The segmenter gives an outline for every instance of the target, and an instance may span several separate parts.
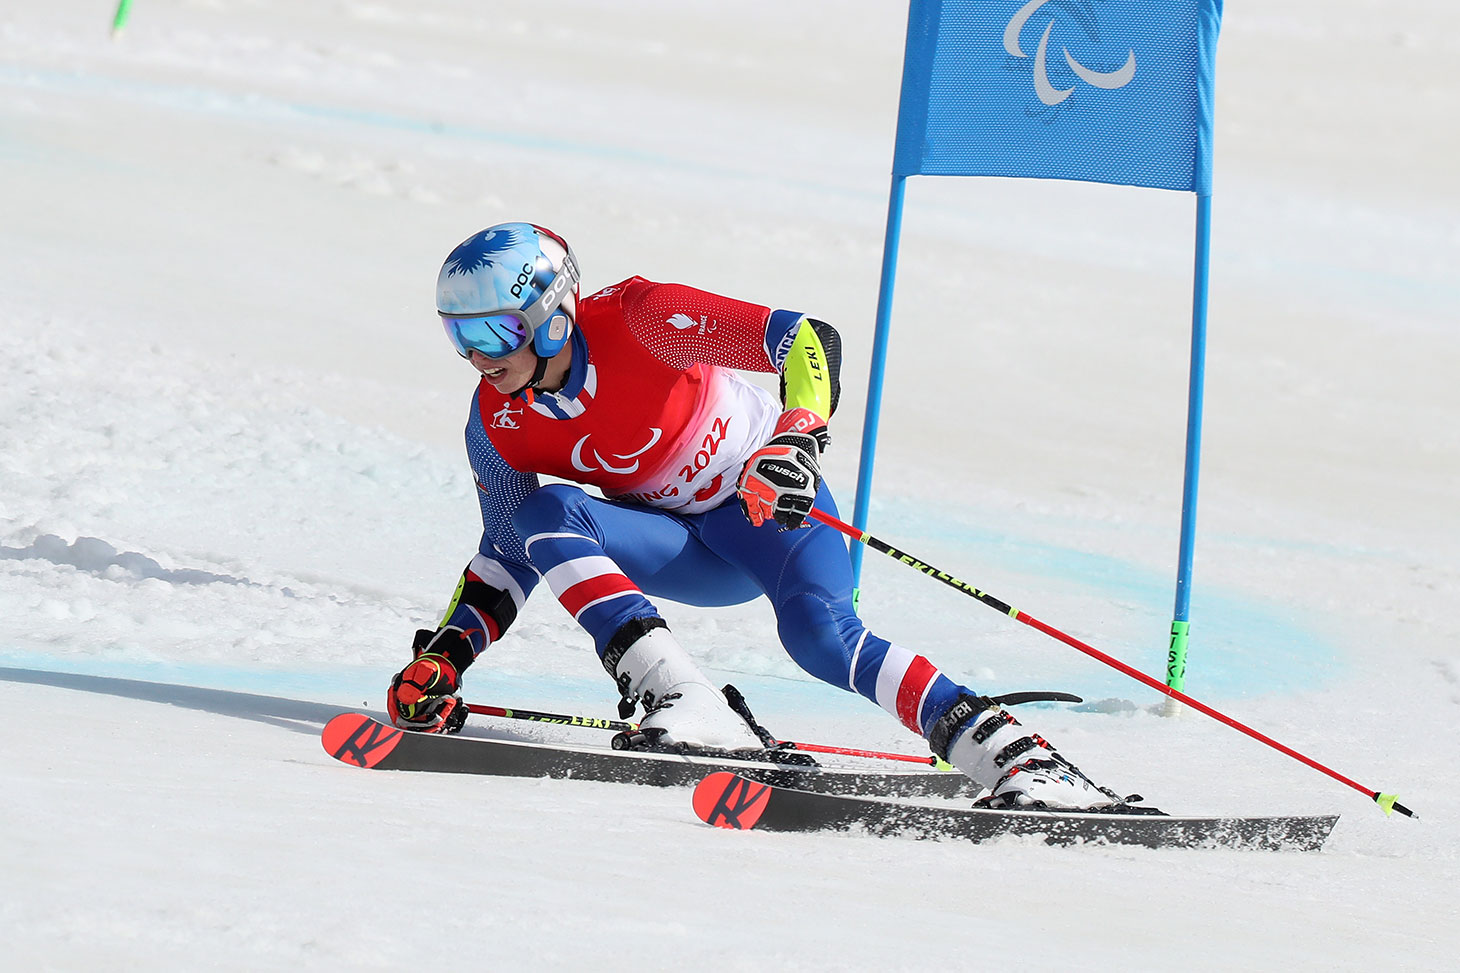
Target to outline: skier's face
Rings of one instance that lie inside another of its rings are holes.
[[[537,363],[536,355],[530,343],[504,358],[490,359],[479,351],[472,349],[468,358],[471,363],[498,392],[509,394],[523,387],[532,379]]]

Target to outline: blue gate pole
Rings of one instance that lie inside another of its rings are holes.
[[[904,199],[906,175],[893,174],[891,184],[874,337],[853,519],[853,526],[866,531],[867,524],[884,376]],[[850,552],[855,590],[859,592],[863,545],[853,544]]]
[[[1191,350],[1187,432],[1181,530],[1174,612],[1167,661],[1167,686],[1183,691],[1189,636],[1189,613],[1194,550],[1203,405],[1209,273],[1211,196],[1200,193],[1197,197]]]

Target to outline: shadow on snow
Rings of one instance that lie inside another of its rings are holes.
[[[4,667],[0,667],[0,681],[46,686],[153,702],[259,722],[313,735],[331,718],[346,709],[338,704],[310,702],[258,694],[84,674]]]

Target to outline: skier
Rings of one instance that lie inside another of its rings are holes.
[[[933,752],[991,791],[987,806],[1089,808],[1116,800],[996,704],[948,678],[924,657],[869,632],[853,610],[850,559],[840,534],[805,517],[813,506],[836,511],[817,464],[839,396],[840,339],[833,327],[817,319],[636,276],[579,300],[579,266],[566,241],[546,228],[505,222],[475,233],[450,252],[437,280],[437,308],[453,348],[480,373],[466,428],[466,444],[476,481],[485,530],[438,630],[419,633],[413,660],[393,679],[387,709],[398,728],[451,733],[462,726],[461,674],[510,627],[540,577],[589,636],[622,697],[622,712],[645,706],[636,745],[760,751],[767,743],[689,658],[648,596],[704,606],[739,604],[763,594],[771,601],[784,649],[810,675],[874,701],[930,743]],[[737,375],[735,369],[780,374],[780,399]],[[599,488],[602,499],[566,483],[539,484],[538,473]]]

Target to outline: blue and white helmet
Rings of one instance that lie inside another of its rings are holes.
[[[525,222],[495,224],[473,235],[452,250],[437,277],[437,307],[450,340],[464,358],[474,349],[494,359],[510,355],[531,340],[537,355],[545,359],[557,354],[565,345],[575,324],[579,276],[578,265],[566,241],[551,231]]]

